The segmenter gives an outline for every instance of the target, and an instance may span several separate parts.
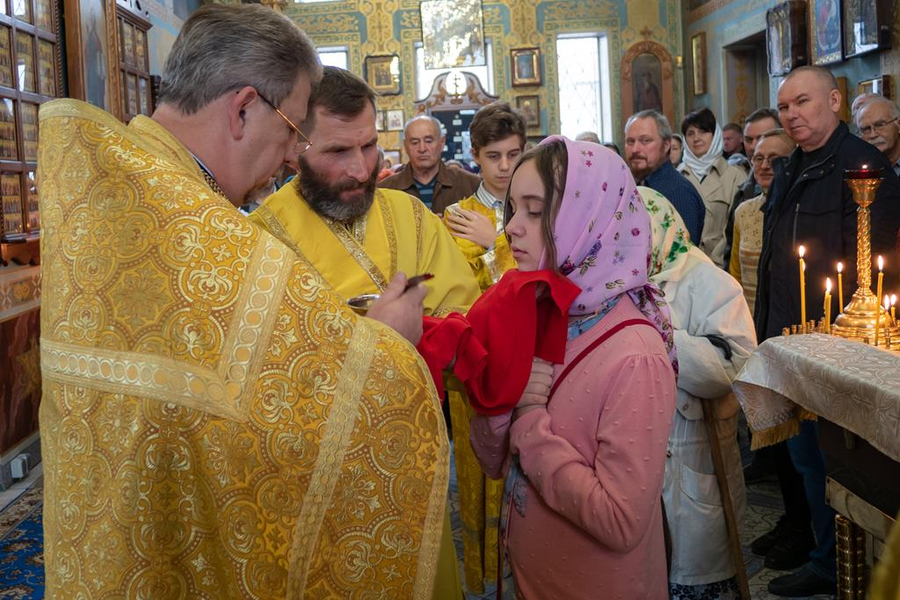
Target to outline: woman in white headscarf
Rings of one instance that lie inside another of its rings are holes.
[[[725,231],[731,206],[739,187],[746,179],[746,173],[738,167],[728,164],[723,155],[723,133],[712,112],[706,108],[688,114],[682,122],[681,129],[685,140],[683,162],[677,167],[691,182],[697,189],[702,197],[707,210],[701,240],[692,240],[716,265],[724,268]]]
[[[721,497],[717,483],[701,399],[713,400],[707,405],[713,410],[732,503],[739,522],[745,510],[745,490],[736,433],[739,405],[731,390],[731,383],[756,346],[755,330],[741,287],[728,273],[718,268],[689,241],[683,221],[671,204],[662,196],[650,188],[638,187],[651,221],[652,243],[649,280],[664,291],[670,310],[680,368],[677,384],[676,411],[669,439],[662,496],[672,541],[671,570],[669,576],[669,600],[731,600],[739,597]]]

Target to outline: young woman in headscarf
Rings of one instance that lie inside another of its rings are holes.
[[[729,164],[723,156],[723,133],[712,112],[706,108],[687,114],[680,127],[685,140],[683,160],[678,168],[691,182],[697,189],[703,199],[707,212],[700,240],[693,241],[716,265],[724,267],[725,231],[731,206],[738,188],[747,178],[746,172],[740,168]]]
[[[565,276],[581,290],[569,308],[568,338],[563,364],[554,365],[535,359],[527,389],[515,409],[500,415],[474,417],[470,439],[484,471],[493,478],[506,477],[502,539],[506,548],[519,598],[603,598],[660,599],[667,595],[666,562],[660,494],[676,391],[674,347],[668,309],[658,289],[649,282],[650,222],[625,161],[601,146],[553,136],[522,156],[512,177],[507,200],[506,231],[520,271],[553,270]]]
[[[652,249],[649,280],[664,292],[670,309],[679,364],[676,410],[668,445],[663,500],[672,541],[671,571],[669,577],[669,597],[673,600],[739,599],[735,567],[729,551],[729,541],[722,501],[717,483],[701,398],[713,400],[707,406],[714,414],[732,503],[739,523],[744,512],[746,501],[741,459],[736,436],[739,405],[731,390],[732,381],[756,347],[755,328],[740,285],[689,241],[683,221],[669,201],[651,188],[639,187],[640,192],[652,223]]]

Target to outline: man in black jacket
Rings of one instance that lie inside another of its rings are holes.
[[[778,110],[782,125],[799,147],[777,166],[765,213],[762,254],[760,260],[755,319],[759,341],[781,334],[782,328],[800,323],[798,246],[806,246],[807,319],[822,318],[825,277],[833,274],[836,261],[843,261],[850,271],[845,279],[850,294],[855,291],[857,206],[844,180],[844,169],[858,169],[864,165],[883,170],[884,180],[871,207],[872,255],[882,254],[893,257],[893,248],[900,222],[900,184],[883,153],[850,133],[838,116],[842,98],[834,77],[826,68],[805,66],[795,69],[781,83],[778,93]],[[774,579],[769,585],[770,593],[791,597],[835,592],[834,511],[826,505],[824,460],[818,444],[818,431],[814,422],[804,422],[799,435],[787,441],[791,459],[803,478],[817,546],[810,554],[810,562],[791,574]],[[831,314],[837,315],[841,308],[834,306]]]

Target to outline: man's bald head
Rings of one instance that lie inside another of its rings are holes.
[[[779,87],[784,85],[793,79],[799,76],[807,76],[803,78],[808,81],[814,80],[823,86],[826,92],[833,90],[839,90],[838,84],[836,79],[832,72],[825,68],[813,65],[808,65],[795,68],[783,79]]]
[[[834,77],[827,69],[815,66],[804,66],[793,70],[779,85],[777,106],[780,122],[792,139],[796,141],[805,153],[823,147],[828,139],[837,128],[840,122],[839,114],[842,97]]]

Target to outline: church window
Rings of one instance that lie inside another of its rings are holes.
[[[571,138],[584,131],[595,131],[602,140],[610,140],[614,138],[612,127],[612,111],[610,87],[608,37],[600,34],[559,35],[556,45],[558,66],[558,77],[560,128],[562,134]]]
[[[320,60],[324,66],[332,66],[347,70],[348,69],[349,59],[348,49],[345,47],[320,47],[318,50]]]

